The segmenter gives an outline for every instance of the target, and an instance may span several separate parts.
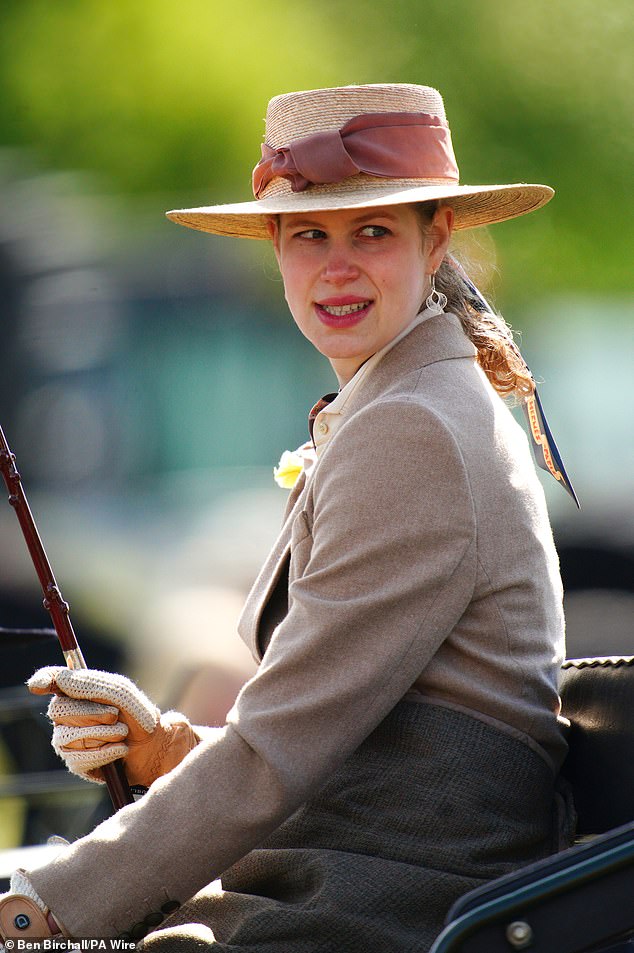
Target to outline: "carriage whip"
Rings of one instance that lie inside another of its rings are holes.
[[[8,445],[3,431],[0,426],[0,467],[9,495],[9,502],[15,511],[44,595],[43,606],[49,613],[67,665],[70,669],[83,669],[87,667],[76,638],[70,619],[69,605],[65,602],[56,581],[46,554],[23,489],[15,458]],[[103,766],[101,769],[113,806],[117,810],[134,800],[124,772],[123,760]]]

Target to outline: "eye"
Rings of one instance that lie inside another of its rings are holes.
[[[296,238],[309,241],[317,241],[325,238],[326,234],[323,230],[314,228],[301,231],[294,234],[293,237]]]
[[[390,230],[384,226],[371,224],[365,226],[360,230],[359,234],[363,237],[376,238],[380,238],[390,234]]]

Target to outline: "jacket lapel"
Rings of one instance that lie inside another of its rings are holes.
[[[288,501],[281,531],[251,589],[241,613],[238,623],[238,631],[241,637],[255,658],[259,660],[261,656],[258,639],[258,630],[262,613],[284,569],[289,555],[292,526],[296,515],[301,510],[307,483],[305,473],[301,473]]]

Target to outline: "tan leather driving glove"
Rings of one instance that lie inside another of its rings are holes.
[[[70,669],[60,666],[50,666],[38,670],[26,683],[33,694],[55,693],[48,707],[48,715],[54,726],[52,744],[71,772],[93,781],[104,783],[100,767],[120,758],[124,758],[128,783],[147,786],[176,766],[200,741],[187,719],[178,712],[162,713],[131,680],[124,676],[91,669]]]

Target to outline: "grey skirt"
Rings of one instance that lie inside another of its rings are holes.
[[[544,758],[522,741],[464,713],[443,706],[402,700],[314,797],[308,801],[263,843],[222,875],[222,893],[212,887],[198,893],[138,946],[146,953],[191,953],[195,951],[248,953],[425,953],[441,929],[448,909],[459,896],[482,883],[549,854],[561,846],[562,809],[553,772]]]

